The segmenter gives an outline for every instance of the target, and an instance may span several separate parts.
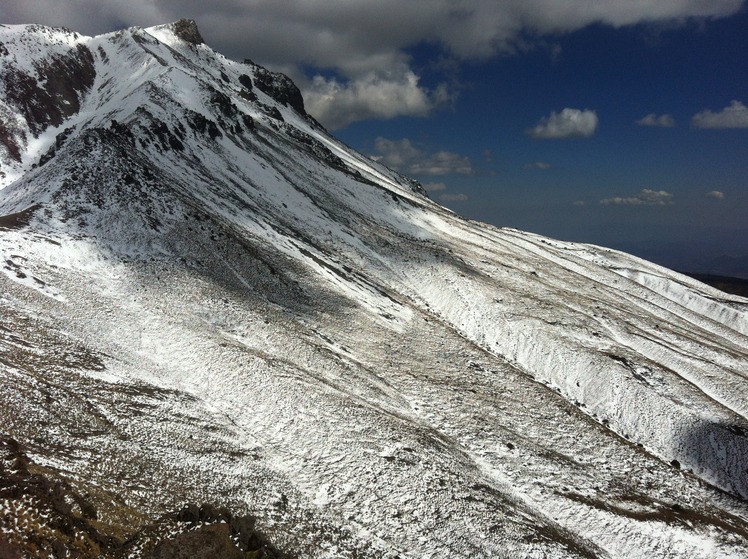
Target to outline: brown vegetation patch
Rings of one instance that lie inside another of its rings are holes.
[[[23,142],[25,138],[21,132],[12,130],[7,123],[0,119],[0,145],[4,146],[10,158],[18,162],[22,162],[21,148],[17,136],[23,137]]]
[[[121,559],[134,556],[156,559],[261,559],[283,559],[287,557],[255,529],[255,519],[248,515],[235,515],[227,508],[204,504],[187,504],[180,511],[165,515],[153,521],[132,525],[127,529],[102,522],[87,490],[73,484],[57,472],[34,464],[21,444],[14,439],[1,437],[0,442],[0,502],[4,503],[0,512],[0,557],[9,559],[17,557],[47,557],[89,559]],[[137,511],[128,511],[128,516],[137,517]],[[113,500],[111,495],[106,500],[110,507]]]
[[[36,204],[20,212],[15,213],[3,216],[0,216],[0,229],[4,229],[8,230],[15,229],[19,229],[28,225],[35,211],[42,207],[38,204]]]

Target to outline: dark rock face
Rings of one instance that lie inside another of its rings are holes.
[[[36,64],[37,76],[31,76],[12,68],[2,73],[2,79],[5,83],[7,101],[20,111],[27,122],[32,133],[36,136],[48,127],[61,125],[65,119],[75,114],[79,111],[83,95],[92,87],[95,77],[94,59],[89,49],[83,45],[79,45],[68,54],[53,56]],[[14,144],[12,139],[4,138],[3,142],[6,146]],[[0,128],[0,137],[4,135]]]
[[[239,77],[239,81],[247,90],[251,91],[253,87],[252,81],[250,77],[251,76],[245,75],[247,74],[243,74]]]
[[[255,71],[255,84],[257,88],[277,101],[292,108],[302,115],[306,115],[303,98],[300,91],[290,78],[282,73],[272,72],[266,69],[256,65],[250,60],[245,60],[244,62],[253,66]]]
[[[174,23],[172,29],[177,36],[189,44],[196,45],[204,44],[204,41],[200,33],[196,23],[193,19],[181,19]]]
[[[198,113],[191,111],[187,111],[187,123],[192,130],[202,135],[207,135],[212,140],[222,136],[222,134],[215,122]]]
[[[89,49],[83,45],[78,45],[67,53],[62,55],[58,54],[42,59],[35,63],[35,72],[27,73],[11,65],[0,65],[0,79],[5,87],[7,103],[21,114],[27,122],[28,130],[18,128],[11,119],[0,113],[0,152],[5,152],[6,161],[21,161],[21,153],[28,140],[27,131],[36,137],[48,127],[61,125],[65,119],[78,112],[84,95],[92,87],[95,77],[94,59]]]
[[[347,171],[349,170],[344,161],[318,140],[294,127],[286,125],[284,129],[287,134],[301,145],[301,147],[314,156],[325,161],[331,165],[340,169]]]

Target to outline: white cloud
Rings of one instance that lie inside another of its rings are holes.
[[[529,163],[528,163],[524,165],[525,170],[526,169],[535,169],[544,170],[551,169],[552,165],[548,163],[540,161]]]
[[[739,101],[733,100],[730,105],[719,112],[714,113],[710,110],[705,110],[694,115],[691,121],[693,126],[700,128],[748,128],[748,108]]]
[[[614,197],[601,200],[599,204],[606,205],[636,205],[659,206],[672,205],[673,194],[663,191],[656,191],[648,189],[642,189],[639,193],[631,197]]]
[[[307,85],[302,87],[306,110],[312,114],[323,124],[332,129],[342,128],[355,121],[371,119],[388,119],[400,116],[425,116],[434,108],[448,101],[450,97],[445,86],[440,86],[436,91],[431,92],[419,86],[419,77],[410,70],[401,67],[402,72],[397,75],[383,76],[373,72],[359,78],[342,83],[335,78],[326,79],[318,75]]]
[[[360,118],[386,118],[399,115],[424,115],[438,103],[439,94],[422,89],[406,49],[425,42],[441,45],[450,57],[459,60],[479,59],[514,52],[541,35],[569,33],[594,23],[618,26],[657,22],[679,23],[693,17],[708,18],[726,17],[739,11],[743,0],[628,0],[564,0],[431,0],[427,2],[404,2],[397,0],[223,0],[214,3],[201,0],[131,0],[127,2],[92,0],[1,0],[0,21],[7,23],[37,23],[64,26],[86,34],[98,34],[134,25],[151,26],[187,17],[195,18],[207,43],[233,59],[251,58],[257,62],[290,75],[307,95],[311,113],[335,127]],[[311,85],[304,68],[322,69],[327,77]],[[416,77],[409,82],[407,70]],[[332,103],[341,103],[337,111]]]
[[[658,116],[654,113],[650,113],[641,119],[635,122],[641,126],[660,127],[673,127],[676,125],[675,120],[672,115],[667,114],[663,114]]]
[[[375,149],[377,153],[373,158],[394,169],[409,175],[420,175],[435,176],[453,174],[472,175],[475,171],[468,157],[452,152],[447,151],[427,152],[418,147],[409,139],[394,140],[378,137],[375,141]]]
[[[468,0],[431,0],[427,2],[403,2],[399,0],[286,0],[222,0],[218,3],[199,0],[131,0],[127,3],[96,0],[4,0],[0,9],[0,20],[6,23],[39,23],[68,26],[84,33],[96,34],[131,25],[153,25],[188,17],[196,19],[204,36],[228,55],[239,58],[247,56],[262,62],[295,64],[301,60],[326,68],[364,68],[363,72],[382,69],[382,59],[401,58],[404,48],[425,41],[439,42],[460,58],[478,58],[512,50],[528,33],[541,35],[571,32],[595,23],[619,26],[656,22],[679,22],[692,17],[713,18],[730,16],[740,10],[743,0],[660,0],[656,1],[586,0]]]
[[[707,197],[717,200],[723,200],[725,196],[723,192],[714,190],[716,191],[711,191],[706,194]]]
[[[463,202],[469,200],[468,196],[462,193],[456,194],[452,194],[446,193],[439,196],[439,200],[446,202]]]
[[[595,111],[564,108],[560,113],[552,112],[549,116],[542,119],[534,128],[527,130],[527,134],[531,137],[537,139],[552,139],[585,138],[594,135],[598,125],[598,118]]]

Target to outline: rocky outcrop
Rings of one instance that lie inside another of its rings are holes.
[[[253,66],[255,78],[255,86],[260,90],[278,102],[284,105],[292,108],[302,115],[306,115],[303,98],[299,89],[289,77],[284,74],[277,72],[273,72],[255,64],[250,59],[245,59],[244,63]]]
[[[69,117],[78,112],[84,95],[92,87],[95,77],[94,59],[91,52],[85,45],[79,44],[66,55],[56,55],[40,61],[36,65],[37,75],[32,75],[14,68],[7,69],[2,75],[8,103],[19,111],[27,123],[31,132],[36,136],[50,126],[59,126]],[[7,138],[3,143],[8,144]]]
[[[177,36],[189,44],[196,45],[204,44],[204,41],[200,33],[195,20],[191,19],[180,19],[172,25],[172,29]]]
[[[92,52],[83,44],[79,43],[72,46],[66,46],[44,57],[40,57],[30,65],[24,67],[16,62],[16,54],[4,44],[0,44],[0,91],[4,91],[4,98],[0,106],[0,180],[6,176],[1,166],[20,162],[31,137],[36,137],[49,127],[61,125],[65,120],[79,111],[84,97],[93,85],[96,74]],[[30,39],[32,34],[41,30],[60,36],[72,35],[69,31],[27,25],[26,33],[21,39]]]

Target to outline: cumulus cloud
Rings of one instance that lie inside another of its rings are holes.
[[[372,158],[398,171],[411,175],[421,175],[434,176],[454,174],[472,175],[475,171],[468,157],[450,151],[438,151],[430,153],[418,147],[409,139],[394,140],[378,137],[375,141],[375,147],[376,153]]]
[[[448,56],[457,60],[479,59],[516,51],[541,35],[569,33],[594,23],[619,26],[656,22],[681,22],[689,18],[716,18],[732,15],[741,8],[742,0],[669,0],[624,2],[619,0],[564,0],[432,0],[428,2],[403,2],[399,0],[224,0],[215,3],[202,0],[131,0],[127,2],[92,0],[3,0],[0,4],[0,21],[7,23],[38,23],[63,26],[91,35],[131,26],[151,26],[187,17],[196,19],[206,42],[221,52],[239,61],[247,57],[273,69],[285,72],[300,84],[314,115],[329,126],[342,126],[359,118],[386,118],[399,115],[423,115],[438,105],[439,95],[420,86],[406,49],[425,42],[441,45]],[[381,99],[387,99],[391,105],[385,110]],[[315,73],[328,77],[312,81]]]
[[[343,83],[334,78],[326,79],[320,75],[315,76],[309,85],[304,88],[305,109],[332,130],[342,128],[355,121],[374,119],[387,119],[399,116],[426,116],[433,109],[450,99],[450,95],[444,85],[431,92],[419,86],[419,77],[410,70],[404,70],[400,76],[382,76],[372,72],[361,78],[353,79]]]
[[[535,139],[553,139],[584,138],[593,136],[598,126],[598,118],[594,110],[583,110],[568,108],[564,108],[560,113],[552,112],[549,116],[544,118],[534,127],[528,130],[526,134]]]
[[[654,113],[650,113],[641,119],[636,121],[637,124],[641,126],[660,127],[674,127],[676,123],[672,115],[667,114],[663,114],[658,116]]]
[[[444,202],[463,202],[468,200],[470,198],[464,193],[452,194],[446,193],[439,196],[439,199]]]
[[[700,128],[748,128],[748,108],[739,101],[733,100],[730,105],[719,112],[713,112],[710,110],[705,110],[693,116],[691,122],[693,126]]]
[[[725,196],[723,192],[714,190],[716,191],[711,191],[706,194],[707,197],[717,200],[723,200]]]
[[[636,205],[659,206],[671,205],[673,202],[673,194],[663,191],[656,191],[648,189],[642,189],[639,193],[634,196],[628,197],[614,197],[601,200],[599,204],[606,205]]]
[[[524,165],[525,170],[526,169],[535,169],[544,170],[551,169],[552,165],[548,163],[540,161],[529,163],[528,163]]]

